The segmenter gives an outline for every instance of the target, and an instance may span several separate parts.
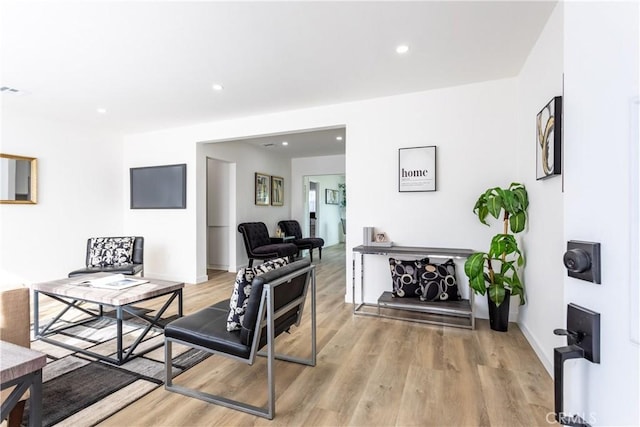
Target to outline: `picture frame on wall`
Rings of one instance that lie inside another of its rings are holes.
[[[331,205],[335,205],[339,204],[339,194],[338,190],[329,189],[325,189],[325,203]]]
[[[255,204],[262,206],[268,206],[270,203],[270,175],[265,174],[256,172],[255,175]]]
[[[421,147],[399,148],[398,185],[399,192],[427,192],[436,191],[436,146],[425,146]]]
[[[544,179],[561,174],[562,157],[561,152],[562,116],[562,96],[556,96],[536,115],[536,180]]]
[[[271,176],[271,206],[284,206],[284,178],[276,176]]]

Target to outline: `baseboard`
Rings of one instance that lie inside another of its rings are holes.
[[[206,275],[198,276],[194,282],[187,280],[181,279],[177,277],[167,275],[153,274],[145,274],[144,278],[148,278],[162,280],[177,282],[183,282],[187,285],[195,283],[196,284],[202,283],[208,281],[208,276]]]
[[[542,348],[537,341],[526,327],[522,324],[518,322],[518,326],[536,354],[539,359],[552,379],[553,379],[553,362],[547,358]]]

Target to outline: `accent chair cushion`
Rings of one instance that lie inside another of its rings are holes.
[[[420,279],[424,271],[424,266],[430,262],[428,258],[417,260],[402,260],[394,258],[389,258],[389,263],[393,288],[392,297],[418,297],[422,295],[422,289]]]
[[[461,298],[457,284],[455,264],[453,260],[449,259],[444,263],[440,264],[430,263],[425,264],[421,273],[420,280],[420,300],[425,301],[459,301]]]
[[[119,266],[132,263],[133,251],[135,237],[99,237],[91,239],[91,245],[88,267]]]
[[[246,267],[238,271],[236,278],[232,295],[229,304],[229,312],[227,318],[227,331],[240,330],[251,292],[252,282],[255,277],[288,264],[287,258],[277,258],[265,262],[252,268]]]

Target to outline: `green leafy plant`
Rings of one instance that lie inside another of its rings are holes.
[[[486,220],[489,214],[498,220],[502,215],[503,225],[503,233],[495,235],[491,241],[489,252],[476,252],[467,259],[464,268],[471,287],[475,292],[484,295],[489,291],[489,297],[498,307],[504,302],[507,288],[514,295],[519,295],[521,305],[525,304],[524,287],[518,272],[524,265],[524,257],[518,246],[515,235],[523,231],[527,221],[528,195],[524,185],[517,183],[512,183],[506,190],[498,187],[489,189],[480,195],[473,209],[481,223],[489,226]]]
[[[345,183],[341,183],[337,185],[340,192],[340,198],[339,203],[340,207],[345,208],[347,203],[346,198],[346,185]]]

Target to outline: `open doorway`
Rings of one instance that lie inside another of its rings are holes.
[[[308,184],[303,192],[303,179],[305,175],[344,174],[346,129],[343,125],[268,135],[220,140],[203,141],[201,146],[203,158],[203,170],[214,180],[215,174],[210,172],[210,158],[228,164],[230,178],[228,195],[214,189],[223,181],[213,182],[208,179],[206,186],[206,200],[203,204],[206,210],[198,220],[198,230],[199,242],[198,263],[202,262],[208,268],[236,271],[246,264],[244,243],[241,235],[237,231],[237,225],[242,222],[259,221],[264,222],[269,230],[276,230],[278,221],[285,219],[299,220],[304,235],[308,235],[309,213],[307,199]],[[255,205],[255,172],[284,178],[284,202],[282,206],[276,205],[263,206]],[[317,192],[316,215],[324,215],[324,188],[321,184]],[[229,197],[228,209],[235,209],[233,213],[229,213],[228,218],[217,216]],[[217,256],[228,243],[229,260]]]
[[[319,206],[318,199],[319,183],[314,181],[309,181],[309,187],[308,200],[309,212],[308,233],[309,237],[316,237],[316,225],[319,218]]]
[[[235,271],[236,264],[235,213],[235,196],[236,192],[235,185],[235,178],[236,164],[225,161],[207,157],[207,270],[214,270]]]
[[[330,246],[344,242],[343,221],[345,217],[345,204],[342,198],[346,193],[342,191],[345,187],[345,174],[329,174],[325,175],[303,176],[304,200],[304,215],[305,223],[303,227],[309,237],[322,237],[325,241],[325,246]]]

